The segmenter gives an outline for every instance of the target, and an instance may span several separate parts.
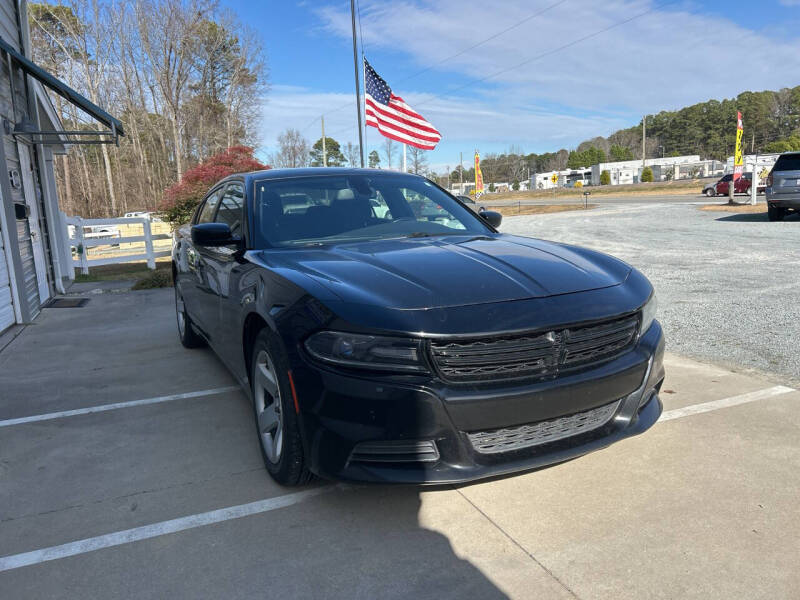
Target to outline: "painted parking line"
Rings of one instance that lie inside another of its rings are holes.
[[[780,395],[796,391],[795,389],[781,385],[772,387],[718,400],[688,406],[663,412],[658,422],[667,421],[688,416],[704,413],[770,398]]]
[[[19,568],[117,546],[253,515],[260,514],[299,503],[328,491],[348,489],[349,485],[339,484],[334,486],[321,487],[290,494],[156,523],[18,554],[0,557],[0,572]],[[704,413],[770,398],[798,390],[783,385],[769,388],[723,399],[689,406],[664,412],[659,421],[666,421]]]
[[[293,505],[332,490],[340,489],[344,486],[326,486],[253,502],[183,517],[59,545],[23,553],[0,557],[0,572],[60,559],[183,531],[221,522],[263,513]]]
[[[40,414],[4,420],[0,421],[0,427],[5,427],[22,424],[96,413],[178,400],[195,398],[214,395],[239,390],[239,386],[227,386],[225,387],[209,389],[185,393],[162,396],[138,400],[101,405],[71,410]]]

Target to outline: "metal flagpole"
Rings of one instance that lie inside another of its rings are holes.
[[[363,102],[362,107],[365,116],[366,102],[366,80],[365,63],[365,59],[362,46],[361,64],[362,68],[362,81],[364,82],[365,92],[363,98]],[[368,133],[366,127],[367,127],[365,122],[363,126],[364,127],[360,127],[360,132],[363,128],[363,136],[364,144],[368,143],[367,142],[367,137]],[[367,148],[362,146],[361,153],[362,165],[367,155]]]
[[[362,122],[360,94],[358,60],[356,30],[355,5],[355,0],[351,0],[351,16],[352,32],[353,46],[354,70],[356,94],[356,104],[358,121],[359,135],[360,158],[361,168],[364,168],[364,154],[363,141]]]
[[[402,168],[402,172],[405,173],[407,172],[407,167],[406,154],[407,146],[404,142],[403,145],[403,153]]]

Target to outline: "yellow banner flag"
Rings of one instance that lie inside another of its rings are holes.
[[[736,140],[734,160],[734,165],[733,180],[736,181],[743,175],[743,155],[742,146],[743,128],[742,113],[737,111],[737,123]]]
[[[476,198],[484,193],[484,187],[482,174],[480,168],[480,159],[479,154],[476,150],[474,158],[475,185],[475,194]]]

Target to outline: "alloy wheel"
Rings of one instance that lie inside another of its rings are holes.
[[[186,329],[185,303],[181,294],[176,284],[175,291],[176,315],[178,328],[180,336],[183,337]]]
[[[260,350],[257,356],[254,372],[254,398],[257,423],[263,449],[266,456],[271,463],[276,464],[280,461],[283,447],[283,422],[280,391],[278,384],[276,371],[272,359],[265,350]]]

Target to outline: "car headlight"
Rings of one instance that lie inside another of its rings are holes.
[[[642,309],[641,334],[644,334],[652,324],[655,318],[657,310],[657,299],[655,293],[653,292],[648,300],[645,304]]]
[[[313,357],[324,362],[350,367],[389,371],[420,372],[427,371],[420,340],[348,333],[342,332],[323,331],[313,335],[306,340],[305,348]]]

